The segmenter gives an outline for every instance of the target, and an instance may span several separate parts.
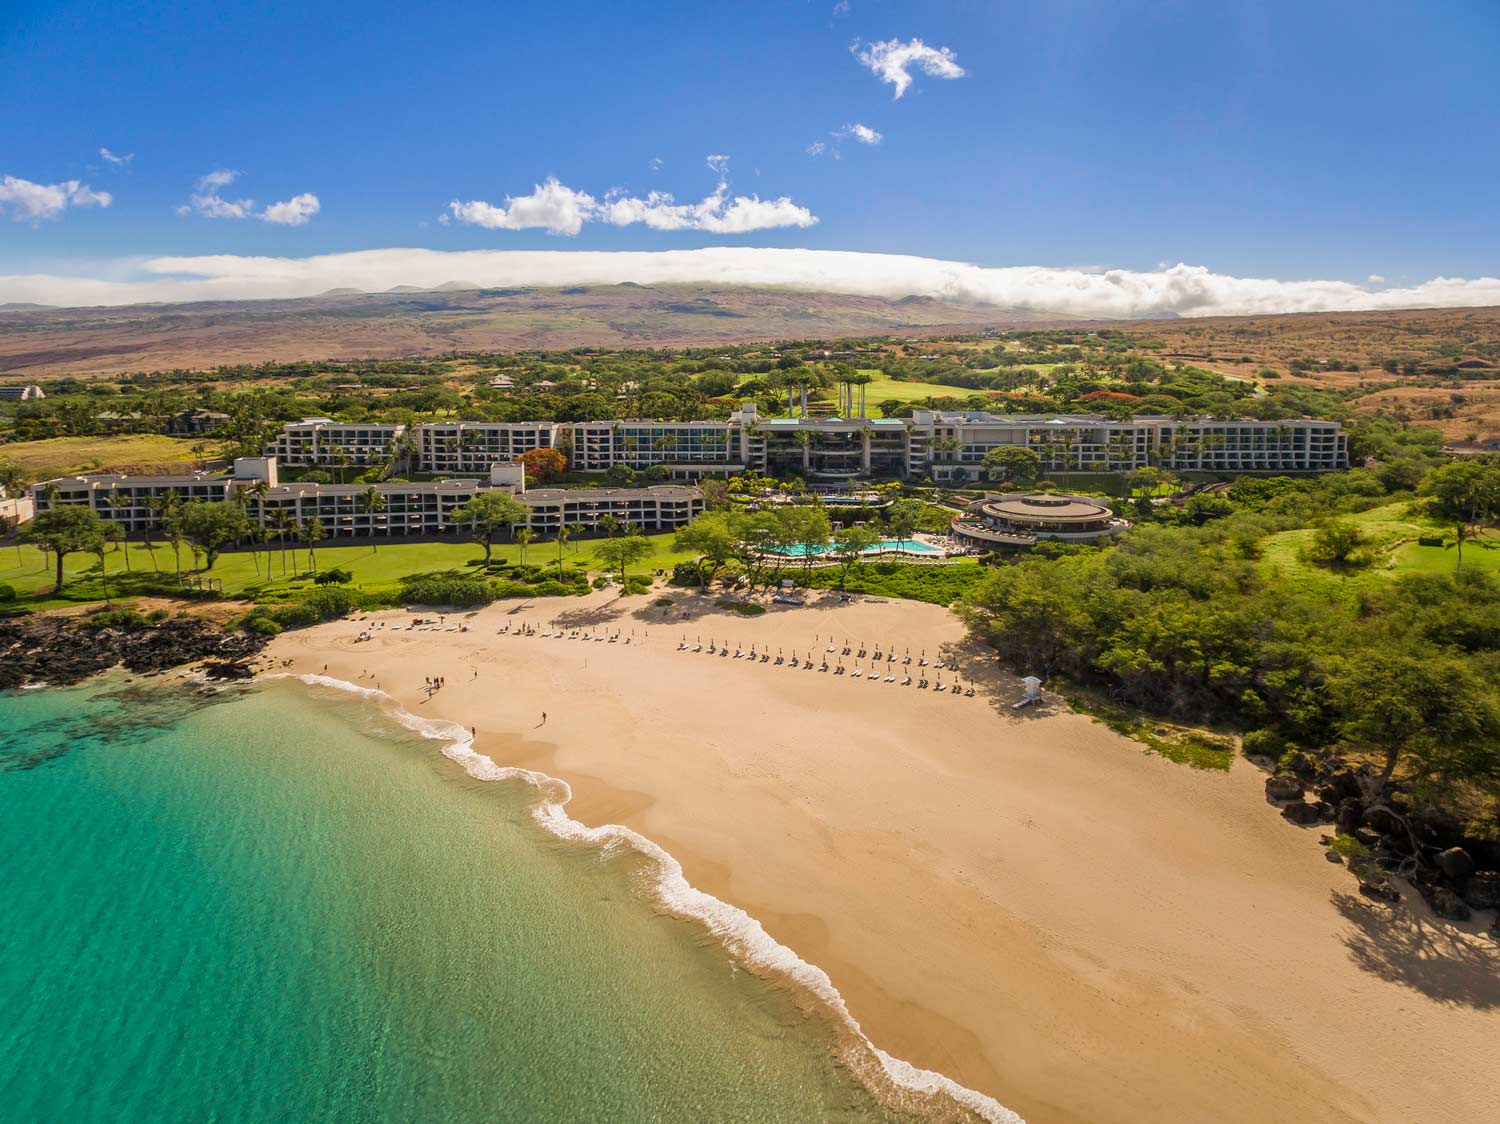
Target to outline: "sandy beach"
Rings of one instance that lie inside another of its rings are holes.
[[[1315,829],[1292,828],[1262,799],[1262,775],[1242,760],[1228,773],[1198,772],[1165,760],[1057,703],[1013,713],[1021,686],[965,643],[960,623],[945,609],[913,602],[822,602],[745,619],[675,589],[671,608],[609,592],[445,615],[443,627],[408,628],[419,613],[392,610],[276,638],[261,665],[377,686],[411,712],[476,728],[475,748],[498,763],[543,771],[572,785],[571,817],[589,825],[624,824],[669,850],[693,885],[758,917],[772,936],[827,972],[868,1036],[885,1051],[989,1095],[1036,1124],[1300,1120],[1418,1122],[1500,1120],[1500,1093],[1492,1074],[1500,1033],[1500,948],[1479,929],[1433,922],[1414,893],[1397,911],[1359,899],[1349,872],[1324,860]],[[829,640],[902,651],[959,661],[974,698],[677,649],[681,637],[820,659]],[[517,636],[520,621],[621,633],[631,644]],[[424,676],[447,682],[428,697]]]

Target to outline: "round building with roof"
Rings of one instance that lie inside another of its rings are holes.
[[[1039,538],[1073,542],[1091,542],[1129,529],[1131,523],[1119,517],[1102,501],[1092,497],[1058,494],[1014,493],[987,497],[969,505],[952,523],[953,536],[966,546],[982,549],[1032,546]]]

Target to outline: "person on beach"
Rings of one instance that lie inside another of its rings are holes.
[[[539,727],[545,725],[547,720],[547,715],[545,711],[541,715],[541,722],[539,723]]]

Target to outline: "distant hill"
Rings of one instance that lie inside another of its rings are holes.
[[[20,375],[101,375],[130,371],[273,361],[416,356],[489,349],[597,347],[704,346],[761,340],[895,334],[927,335],[1058,321],[1064,317],[926,298],[891,300],[875,297],[734,286],[615,285],[561,289],[473,289],[456,280],[435,291],[403,286],[379,295],[336,290],[308,299],[140,305],[123,307],[11,310],[0,322],[0,369]]]

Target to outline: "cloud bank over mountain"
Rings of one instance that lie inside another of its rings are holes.
[[[1169,314],[1196,316],[1500,305],[1500,277],[1438,278],[1407,286],[1363,285],[1341,280],[1284,280],[1230,276],[1183,263],[1151,271],[1024,266],[992,267],[904,255],[801,249],[716,247],[682,251],[443,251],[414,248],[392,248],[298,258],[217,255],[121,260],[89,277],[54,274],[0,275],[0,303],[23,302],[68,306],[303,297],[342,287],[378,292],[400,285],[434,288],[460,278],[488,287],[687,283],[766,286],[889,297],[925,296],[1047,313],[1103,318],[1131,318]]]

